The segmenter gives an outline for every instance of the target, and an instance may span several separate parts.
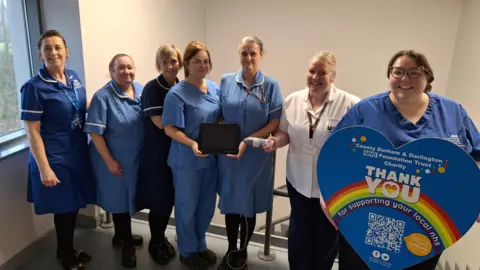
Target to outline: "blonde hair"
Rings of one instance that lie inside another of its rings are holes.
[[[321,60],[322,61],[328,65],[328,69],[333,73],[331,74],[335,77],[336,76],[336,72],[337,60],[335,54],[331,52],[327,51],[320,51],[316,53],[315,54],[310,60],[311,63],[317,60]]]
[[[162,45],[157,49],[155,61],[155,65],[158,72],[161,72],[161,63],[163,59],[166,59],[176,54],[177,59],[179,63],[179,68],[180,70],[183,66],[183,60],[179,49],[172,44],[166,44]]]

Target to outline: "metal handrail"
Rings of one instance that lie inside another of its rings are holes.
[[[273,208],[273,201],[272,204],[272,208],[266,212],[266,220],[265,225],[258,227],[256,231],[260,231],[265,229],[265,235],[264,248],[258,252],[258,257],[263,260],[270,261],[274,260],[276,256],[275,252],[270,250],[271,242],[272,227],[284,221],[289,220],[290,216],[286,216],[276,220],[272,222]],[[273,162],[272,166],[273,172],[272,177],[273,195],[275,196],[288,197],[288,191],[286,191],[286,185],[279,186],[278,188],[274,188],[275,176],[276,152],[276,150],[273,154]]]

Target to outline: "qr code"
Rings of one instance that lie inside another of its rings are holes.
[[[399,253],[401,249],[403,240],[405,225],[405,221],[398,220],[380,215],[379,214],[369,213],[368,220],[368,227],[365,240],[366,244],[374,246],[378,248],[382,248],[392,252]]]

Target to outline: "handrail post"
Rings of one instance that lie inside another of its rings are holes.
[[[113,218],[112,213],[108,212],[105,212],[105,222],[101,222],[99,226],[106,229],[114,227]]]
[[[264,248],[260,250],[259,250],[257,254],[260,259],[266,261],[273,261],[276,257],[276,256],[275,252],[270,250],[271,240],[272,217],[273,213],[273,195],[272,197],[272,208],[267,211],[266,214],[266,220]],[[272,154],[273,158],[272,171],[273,169],[272,178],[272,194],[275,183],[275,172],[276,156],[276,152],[275,150]]]

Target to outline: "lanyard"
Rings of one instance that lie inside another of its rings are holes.
[[[326,107],[327,107],[327,103],[325,103],[321,111],[320,112],[319,116],[316,120],[315,123],[312,123],[312,115],[311,113],[307,111],[307,115],[309,120],[309,139],[313,139],[313,135],[319,123],[320,119],[324,112]]]
[[[78,96],[78,93],[76,89],[74,89],[75,96],[75,100],[73,100],[71,96],[64,90],[63,92],[67,97],[70,101],[73,106],[76,110],[77,114],[79,112],[80,108],[80,104]]]
[[[254,96],[255,97],[259,100],[263,102],[267,102],[266,101],[265,95],[263,87],[263,83],[259,85],[260,90],[259,92],[261,93],[261,97],[259,97],[256,95],[251,91],[247,88],[246,89],[247,93]]]

